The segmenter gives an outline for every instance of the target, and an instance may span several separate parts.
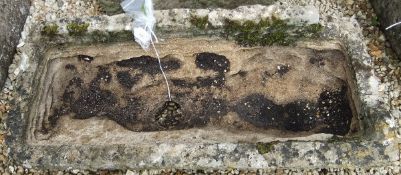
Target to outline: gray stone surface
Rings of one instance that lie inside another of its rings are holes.
[[[388,30],[385,30],[385,28],[397,22],[401,21],[401,1],[397,0],[385,0],[387,1],[379,0],[370,0],[379,18],[379,22],[381,23],[381,28],[384,30],[387,37],[391,43],[392,45],[393,50],[397,53],[398,57],[398,59],[401,59],[401,25],[399,25]]]
[[[201,9],[214,8],[222,8],[233,9],[239,6],[250,5],[258,4],[265,5],[269,5],[273,4],[273,3],[278,0],[185,0],[187,1],[179,0],[172,0],[168,1],[162,0],[154,0],[156,9],[162,9],[183,8]]]
[[[116,138],[120,136],[119,143],[127,145],[147,142],[151,143],[158,142],[235,142],[241,139],[243,142],[272,141],[267,138],[308,136],[317,133],[325,133],[344,135],[348,133],[352,117],[351,106],[347,99],[347,81],[352,81],[351,77],[347,78],[346,72],[350,71],[345,59],[345,55],[336,43],[320,43],[320,47],[329,49],[318,49],[298,47],[263,47],[250,50],[246,47],[240,47],[233,42],[214,38],[193,37],[185,38],[166,39],[159,47],[162,63],[171,83],[172,99],[177,105],[161,108],[166,100],[166,89],[156,59],[150,56],[134,43],[124,43],[69,47],[49,50],[44,58],[48,63],[42,76],[40,86],[37,91],[41,94],[35,100],[29,118],[33,135],[27,134],[28,138],[44,138],[36,141],[47,144],[56,143],[70,144],[72,142],[79,144],[100,143],[116,143]],[[335,111],[327,108],[326,104],[338,106]],[[103,135],[106,127],[109,134]]]
[[[27,135],[34,136],[32,128],[27,128],[33,101],[38,95],[38,91],[34,87],[39,87],[39,77],[44,74],[46,62],[45,50],[53,46],[51,40],[45,46],[43,42],[46,37],[39,34],[44,24],[57,24],[59,28],[57,42],[79,46],[86,39],[84,35],[79,37],[69,36],[66,27],[72,20],[68,13],[55,13],[60,11],[48,1],[38,0],[34,7],[34,11],[24,31],[28,36],[24,39],[25,45],[20,47],[14,63],[19,66],[11,70],[16,77],[13,86],[12,94],[15,99],[11,104],[13,109],[8,113],[7,127],[8,131],[6,141],[11,159],[27,168],[80,169],[106,169],[127,168],[138,169],[151,168],[226,169],[231,168],[254,169],[299,168],[305,169],[318,168],[364,168],[372,166],[399,166],[399,151],[398,142],[399,136],[395,132],[398,126],[399,111],[393,113],[389,111],[385,102],[387,97],[382,94],[386,87],[382,87],[372,68],[372,60],[363,41],[362,31],[355,18],[346,17],[336,10],[315,4],[321,10],[328,9],[328,12],[322,13],[320,24],[325,26],[321,39],[330,39],[339,40],[344,50],[349,54],[349,64],[353,66],[353,70],[349,76],[355,79],[352,98],[355,102],[358,115],[360,130],[344,137],[335,137],[318,140],[311,138],[307,138],[303,140],[282,140],[278,138],[275,142],[261,141],[244,142],[241,140],[203,143],[193,142],[193,138],[186,142],[176,142],[172,141],[155,143],[121,144],[117,142],[129,140],[139,142],[128,137],[115,138],[112,142],[92,144],[80,144],[53,142],[49,144],[31,144],[41,137],[27,137]],[[252,20],[268,17],[273,14],[280,17],[291,16],[284,11],[296,5],[290,0],[285,3],[270,7],[259,6],[243,7],[233,10],[211,9],[196,10],[180,9],[156,11],[156,16],[159,20],[157,33],[161,40],[157,47],[161,46],[169,38],[163,35],[162,29],[169,28],[174,28],[178,31],[168,33],[173,37],[179,33],[178,29],[189,32],[191,28],[190,15],[203,16],[208,14],[210,25],[220,27],[225,19]],[[126,31],[130,32],[130,18],[122,14],[113,16],[90,17],[86,15],[78,16],[80,21],[90,24],[86,36],[99,36],[103,32],[110,34]],[[313,43],[302,46],[309,48],[324,49]],[[57,15],[69,17],[65,20],[57,19]],[[101,134],[105,135],[113,133],[108,131]],[[42,18],[47,14],[48,18]],[[121,51],[117,48],[115,52]]]
[[[276,0],[250,0],[252,1],[246,0],[184,0],[186,1],[180,0],[168,0],[170,1],[162,0],[154,0],[155,9],[159,10],[164,9],[184,8],[195,9],[219,8],[233,9],[239,6],[259,4],[264,5],[269,5],[273,4]],[[123,13],[123,11],[120,5],[121,0],[99,0],[98,3],[99,3],[100,11],[108,15],[113,15]]]
[[[6,0],[1,0],[0,3],[0,44],[1,42],[0,51],[0,88],[1,90],[7,77],[8,68],[16,51],[15,48],[18,43],[22,29],[29,11],[29,0],[14,0],[10,1]]]
[[[20,166],[6,164],[4,169],[0,168],[0,173],[33,172],[31,168],[52,169],[66,169],[74,174],[88,174],[79,169],[99,169],[132,168],[138,170],[168,168],[175,172],[176,168],[195,169],[231,169],[236,168],[250,170],[259,169],[258,172],[273,172],[277,169],[278,174],[300,174],[304,170],[312,169],[313,174],[318,174],[318,169],[323,168],[321,174],[335,172],[339,174],[343,172],[362,174],[393,174],[399,173],[399,142],[401,130],[399,130],[399,110],[390,110],[386,92],[399,92],[382,83],[375,73],[374,66],[378,66],[368,54],[361,28],[355,18],[344,16],[343,9],[332,4],[336,0],[281,0],[281,5],[271,9],[259,6],[255,6],[233,10],[210,9],[196,10],[180,9],[156,11],[158,21],[156,33],[161,41],[155,46],[160,47],[166,40],[165,34],[176,35],[180,34],[179,30],[188,31],[192,30],[190,20],[192,15],[201,17],[207,15],[211,26],[220,28],[224,19],[255,20],[268,16],[272,13],[284,17],[282,10],[301,5],[315,5],[320,11],[320,22],[324,27],[324,37],[329,39],[340,40],[354,69],[351,76],[356,79],[354,101],[361,101],[357,104],[361,131],[344,138],[334,137],[330,139],[316,140],[311,138],[303,140],[281,140],[262,143],[235,141],[209,143],[185,142],[162,142],[150,144],[145,143],[125,145],[117,143],[123,141],[136,141],[127,137],[115,138],[116,142],[92,144],[64,144],[52,142],[59,145],[40,144],[32,145],[26,135],[29,128],[24,127],[28,121],[29,112],[39,81],[35,77],[42,74],[46,63],[45,50],[54,46],[48,38],[40,35],[44,25],[55,24],[59,26],[58,35],[54,38],[61,44],[69,44],[78,46],[84,40],[94,36],[99,37],[116,36],[115,33],[126,34],[124,38],[128,40],[132,37],[129,23],[131,19],[123,14],[112,16],[97,16],[95,1],[81,0],[32,0],[31,14],[24,29],[22,40],[25,44],[20,46],[10,69],[10,83],[6,83],[4,96],[8,99],[5,109],[7,110],[6,139],[7,147],[0,148],[10,158],[9,162]],[[89,23],[88,33],[79,37],[69,35],[66,26],[76,20]],[[375,168],[368,171],[368,167],[391,167],[389,168]],[[104,136],[112,133],[104,131]]]

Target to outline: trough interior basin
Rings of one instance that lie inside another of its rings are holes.
[[[30,111],[28,137],[30,144],[110,144],[183,143],[260,142],[295,139],[302,140],[325,140],[332,134],[344,136],[358,130],[355,108],[352,98],[350,70],[346,55],[338,43],[331,41],[325,41],[301,44],[297,47],[242,47],[231,41],[214,38],[195,37],[167,39],[156,45],[161,55],[161,62],[166,73],[172,94],[171,102],[167,96],[167,88],[160,70],[156,56],[152,50],[145,51],[132,42],[125,42],[104,44],[74,45],[52,48],[48,50],[44,57],[46,64],[38,75],[40,84]]]

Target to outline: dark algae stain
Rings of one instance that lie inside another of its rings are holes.
[[[44,129],[49,130],[51,129],[49,128],[55,127],[59,118],[63,115],[64,115],[70,112],[70,101],[73,101],[76,94],[77,93],[73,90],[76,89],[82,89],[83,83],[84,83],[82,79],[78,77],[73,77],[69,82],[62,96],[61,95],[61,99],[63,102],[63,106],[61,107],[55,108],[52,112],[52,113],[49,117],[49,125],[43,126]]]
[[[124,106],[116,107],[107,112],[105,115],[110,119],[125,127],[130,129],[132,124],[137,122],[138,111],[139,111],[142,104],[140,103],[140,99],[136,97],[131,97],[133,98],[129,98],[125,99],[126,105]]]
[[[334,133],[334,134],[343,135],[347,134],[349,130],[352,118],[352,111],[346,94],[347,92],[347,87],[343,85],[343,87],[335,91],[325,91],[321,93],[317,106],[319,111],[319,116],[325,127],[321,128],[321,132]]]
[[[92,83],[91,82],[92,87],[95,83],[97,84],[101,82],[109,83],[112,79],[112,76],[109,70],[109,68],[103,66],[99,66],[97,67],[98,69],[98,73],[96,77]]]
[[[229,71],[230,69],[230,62],[225,56],[216,54],[215,53],[203,52],[204,53],[200,53],[196,54],[195,65],[199,68],[206,71],[211,70],[209,71],[214,71],[218,74],[217,75],[213,77],[196,77],[197,81],[200,86],[200,87],[213,86],[221,87],[224,86],[225,82],[225,73]]]
[[[202,100],[201,103],[204,108],[202,113],[198,115],[204,116],[207,117],[205,116],[215,117],[225,115],[228,113],[228,103],[226,100],[222,99],[216,99],[212,97],[211,98],[211,99],[206,100]]]
[[[76,69],[75,65],[70,64],[66,64],[65,67],[65,69],[70,70],[76,70]]]
[[[203,52],[201,53],[195,54],[196,58],[195,59],[195,65],[200,69],[207,71],[212,71],[217,73],[213,76],[202,76],[196,77],[196,81],[187,80],[179,79],[173,79],[171,80],[175,86],[177,86],[189,88],[195,87],[199,88],[214,87],[224,87],[226,78],[225,73],[227,73],[230,69],[230,62],[225,56],[207,52]]]
[[[316,127],[316,109],[315,104],[309,102],[301,101],[295,101],[297,102],[292,102],[287,104],[285,107],[285,112],[286,110],[285,117],[284,127],[286,130],[293,131],[308,131]]]
[[[124,87],[129,89],[131,88],[140,80],[141,74],[133,76],[131,75],[129,71],[120,71],[122,72],[117,72],[117,78],[119,83]]]
[[[115,78],[120,85],[125,88],[130,89],[141,80],[144,74],[155,75],[160,74],[157,59],[149,56],[143,56],[122,61],[113,62],[109,64],[94,67],[94,70],[97,70],[95,77],[86,84],[77,72],[77,67],[72,64],[66,64],[65,68],[75,75],[68,83],[61,98],[62,102],[62,106],[54,109],[49,117],[49,124],[46,124],[44,132],[55,126],[59,117],[72,112],[74,119],[86,119],[99,116],[108,118],[129,129],[137,130],[134,125],[141,122],[146,122],[151,123],[151,119],[138,118],[139,112],[143,111],[143,107],[140,97],[133,94],[128,94],[123,96],[119,96],[112,90],[107,88],[108,84]],[[171,129],[176,129],[175,125],[180,124],[182,119],[179,105],[174,102],[168,102],[157,112],[153,114],[158,117],[155,124],[139,130],[149,131]],[[166,71],[178,69],[181,66],[179,60],[167,59],[162,63]],[[77,57],[79,62],[91,63],[95,58],[87,55],[78,55]]]
[[[224,73],[229,71],[230,67],[230,63],[228,59],[225,56],[216,54],[215,53],[203,52],[204,53],[200,53],[196,54],[196,58],[195,63],[198,68],[205,70],[212,70],[220,73]]]
[[[226,114],[235,113],[239,120],[254,128],[267,129],[276,129],[293,132],[311,131],[343,135],[348,133],[352,117],[352,113],[347,95],[347,86],[334,90],[324,90],[316,101],[297,100],[283,104],[277,104],[269,97],[259,93],[247,94],[232,102],[219,92],[231,90],[225,86],[226,76],[230,71],[230,61],[223,55],[207,52],[195,53],[193,62],[202,74],[192,78],[171,78],[173,93],[173,101],[148,100],[148,94],[143,94],[142,90],[130,90],[140,86],[143,77],[149,77],[153,83],[155,78],[161,76],[157,59],[149,56],[141,56],[102,65],[90,64],[95,58],[87,55],[78,55],[78,64],[67,63],[64,67],[66,72],[71,75],[67,81],[63,93],[60,97],[62,104],[54,107],[51,112],[48,122],[43,124],[43,132],[47,132],[56,125],[61,116],[71,113],[74,119],[87,119],[93,117],[104,117],[114,121],[128,129],[136,131],[159,131],[206,127],[211,124],[220,126]],[[162,64],[166,71],[173,71],[182,68],[181,61],[171,56],[162,60]],[[269,76],[285,77],[288,72],[292,71],[290,66],[285,64],[277,64],[277,69],[270,71]],[[321,64],[326,53],[319,53],[322,55],[309,60],[311,64]],[[271,148],[265,143],[256,145],[262,154],[269,152]],[[230,76],[247,77],[250,73],[246,71],[238,71]],[[91,79],[85,77],[86,71],[95,72],[90,75]],[[155,85],[143,88],[153,88],[159,85]]]
[[[149,56],[139,56],[141,57],[136,57],[125,60],[120,61],[115,64],[120,67],[124,67],[134,69],[138,69],[144,73],[152,75],[160,74],[159,64],[157,59]],[[181,63],[177,60],[171,59],[168,60],[162,59],[162,64],[165,71],[177,70],[181,67]]]
[[[100,66],[98,68],[98,72],[95,78],[91,81],[88,89],[84,89],[80,95],[76,100],[70,100],[70,104],[72,112],[76,114],[74,118],[83,119],[88,118],[106,113],[111,110],[112,110],[113,106],[112,104],[117,104],[117,98],[112,92],[108,90],[104,90],[100,89],[100,85],[101,81],[110,82],[111,75],[106,67]]]
[[[209,87],[211,86],[220,87],[224,86],[225,82],[225,77],[220,74],[215,77],[197,77],[196,79],[198,83],[199,87]]]
[[[98,70],[97,76],[90,82],[89,87],[83,87],[83,82],[80,78],[76,77],[70,80],[69,88],[68,86],[65,91],[62,99],[65,105],[64,109],[57,109],[60,110],[64,110],[63,114],[68,110],[75,114],[73,118],[80,119],[85,119],[97,116],[104,116],[109,118],[115,121],[121,125],[126,126],[131,122],[135,121],[139,104],[138,103],[139,99],[126,99],[126,104],[128,105],[122,107],[119,105],[118,98],[113,92],[109,90],[105,90],[100,88],[100,82],[110,82],[112,76],[106,67],[100,66]],[[78,96],[75,99],[74,96]]]
[[[239,117],[255,126],[262,128],[276,128],[294,132],[307,131],[318,129],[322,133],[328,133],[338,135],[345,135],[349,131],[352,118],[352,113],[349,102],[347,99],[346,90],[345,86],[340,89],[333,91],[323,91],[320,95],[318,102],[316,103],[305,101],[296,101],[283,105],[279,105],[260,94],[252,94],[238,101],[233,110],[239,115]]]
[[[223,87],[225,84],[225,77],[220,75],[219,75],[215,77],[208,76],[206,77],[198,77],[197,76],[196,81],[180,79],[171,79],[171,81],[175,87],[176,86],[183,88],[191,88],[195,87],[197,88],[216,87]]]
[[[88,89],[83,91],[81,96],[70,104],[72,112],[76,114],[75,117],[76,118],[80,119],[84,119],[99,115],[105,113],[109,112],[114,105],[112,105],[117,103],[117,100],[113,93],[109,91],[105,90],[101,90],[97,88],[93,89]]]
[[[281,125],[282,121],[283,108],[282,106],[276,104],[272,101],[260,94],[252,94],[239,101],[236,105],[234,109],[241,118],[246,121],[258,127],[268,128],[269,127],[278,127]]]

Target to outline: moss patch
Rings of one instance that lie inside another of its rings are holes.
[[[201,17],[195,16],[191,16],[191,19],[190,20],[191,24],[197,28],[202,29],[206,29],[208,26],[208,16]]]
[[[84,23],[80,23],[72,22],[74,23],[70,23],[67,25],[67,29],[68,31],[71,36],[80,36],[87,32],[89,25],[90,24]]]
[[[49,36],[52,37],[58,34],[58,30],[59,26],[55,24],[51,24],[49,25],[45,25],[42,30],[41,33],[43,35]]]
[[[302,36],[307,37],[313,38],[318,37],[319,37],[319,35],[323,28],[323,26],[319,24],[313,24],[309,25],[306,25],[301,31],[302,33],[303,31]]]
[[[257,142],[256,145],[256,147],[259,153],[261,154],[265,154],[271,152],[274,148],[274,146],[279,142],[268,142],[270,143]]]
[[[380,24],[379,18],[377,16],[373,16],[371,19],[371,25],[374,26],[379,26]]]
[[[287,46],[292,44],[296,41],[303,38],[311,38],[318,37],[322,28],[321,24],[303,25],[294,25],[290,24],[286,21],[275,18],[269,19],[263,19],[258,22],[248,21],[242,22],[227,20],[225,21],[224,30],[224,36],[228,38],[233,38],[239,44],[243,46],[261,46],[282,45]]]

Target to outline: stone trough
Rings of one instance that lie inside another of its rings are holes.
[[[66,31],[68,20],[57,21],[62,30],[58,36],[45,36],[37,30],[19,51],[20,60],[29,59],[19,65],[30,64],[28,68],[24,68],[18,81],[18,95],[20,99],[8,119],[10,155],[24,166],[55,169],[77,168],[84,169],[141,169],[150,168],[219,169],[232,168],[253,169],[339,167],[353,167],[377,165],[398,160],[398,145],[392,139],[393,130],[385,125],[390,125],[393,116],[377,101],[377,94],[374,90],[376,79],[372,74],[368,58],[363,56],[364,48],[350,47],[351,39],[334,38],[336,31],[326,29],[320,39],[299,41],[290,46],[261,46],[245,47],[232,40],[209,33],[196,32],[189,34],[181,28],[186,25],[171,29],[170,25],[158,26],[165,38],[156,46],[161,54],[161,62],[168,78],[172,94],[171,102],[167,96],[167,88],[159,68],[158,62],[152,51],[146,52],[133,42],[125,39],[108,42],[93,37],[93,33],[106,32],[110,37],[112,32],[121,32],[129,18],[118,16],[82,19],[92,25],[86,34],[67,35]],[[344,24],[354,27],[352,21]],[[168,10],[158,15],[172,13]],[[191,20],[188,14],[186,20]]]
[[[156,58],[143,55],[144,51],[133,43],[122,43],[107,45],[75,46],[50,50],[46,55],[47,66],[41,76],[41,89],[31,112],[29,138],[38,142],[55,143],[69,142],[78,143],[114,143],[118,136],[121,140],[116,142],[134,144],[148,142],[209,142],[242,141],[248,142],[267,141],[279,137],[304,136],[316,133],[327,133],[339,135],[345,135],[349,132],[355,112],[348,83],[351,79],[347,74],[350,70],[347,64],[346,56],[337,43],[324,43],[318,48],[263,47],[251,48],[240,47],[233,42],[209,38],[177,38],[167,40],[158,46],[163,54],[162,64],[168,75],[172,92],[172,102],[167,102],[166,89]],[[104,129],[113,134],[104,134]]]

